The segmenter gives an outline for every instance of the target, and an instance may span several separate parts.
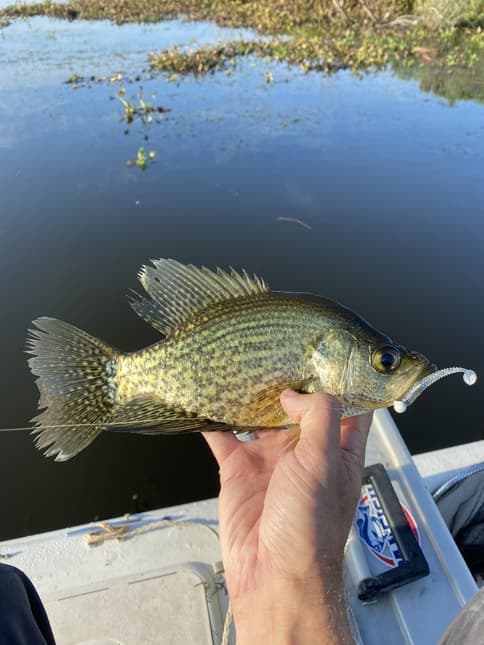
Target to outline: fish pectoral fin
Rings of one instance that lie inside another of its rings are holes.
[[[257,422],[259,428],[270,427],[282,427],[292,425],[280,403],[280,396],[283,390],[288,389],[292,389],[301,392],[309,392],[313,391],[312,384],[314,383],[312,378],[289,381],[276,383],[260,390],[257,394],[244,402],[244,411],[247,417]]]
[[[202,431],[229,430],[230,426],[193,415],[182,410],[174,409],[155,396],[142,396],[131,400],[124,404],[116,405],[109,423],[103,426],[104,430],[130,432],[144,434],[160,434],[183,433]]]
[[[131,299],[131,305],[138,315],[166,336],[176,327],[188,321],[198,312],[214,304],[245,296],[258,295],[266,292],[270,289],[263,279],[256,276],[251,277],[244,271],[239,273],[231,269],[227,272],[220,269],[212,271],[204,267],[199,268],[192,265],[184,265],[172,259],[152,260],[152,266],[142,266],[138,278],[151,299],[142,297]]]

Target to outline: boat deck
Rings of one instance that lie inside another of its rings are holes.
[[[221,643],[225,615],[228,604],[217,532],[217,502],[213,499],[110,520],[104,526],[89,524],[0,543],[0,556],[4,561],[22,569],[31,577],[45,603],[59,645],[94,643],[98,645],[181,644],[211,645]],[[389,414],[379,411],[375,416],[368,446],[367,463],[383,463],[399,498],[410,510],[418,527],[421,546],[430,567],[430,575],[384,595],[375,604],[363,605],[357,596],[357,586],[363,578],[380,574],[386,568],[370,554],[353,528],[345,555],[345,583],[355,629],[362,643],[412,643],[424,645],[437,641],[450,620],[476,591],[477,587],[459,553],[426,487],[435,487],[460,468],[484,459],[484,441],[411,458]]]

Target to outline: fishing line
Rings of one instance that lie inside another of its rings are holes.
[[[67,428],[78,427],[96,427],[98,426],[103,428],[112,427],[121,427],[129,425],[133,427],[147,423],[151,425],[158,421],[162,421],[166,422],[166,418],[162,417],[157,419],[152,418],[144,420],[142,419],[135,422],[131,421],[107,422],[76,423],[56,424],[47,425],[43,424],[36,426],[15,427],[11,428],[0,428],[0,433],[14,432],[19,431],[31,431],[47,429]],[[324,409],[335,409],[342,410],[339,406],[329,406]],[[266,428],[269,429],[278,429],[276,428]]]
[[[423,378],[411,388],[403,399],[395,400],[393,403],[394,410],[399,413],[405,412],[407,408],[424,390],[437,381],[451,374],[462,373],[463,379],[466,384],[470,386],[474,385],[477,380],[477,374],[472,370],[459,367],[452,367],[439,370]],[[135,427],[147,423],[152,425],[158,421],[166,421],[166,418],[139,420],[135,422],[131,421],[109,422],[78,423],[58,424],[18,427],[12,428],[0,428],[0,433],[20,431],[31,431],[47,429],[82,427],[100,427],[104,428],[115,427],[120,427],[131,425]],[[325,409],[335,409],[334,406],[329,406]]]
[[[48,425],[42,424],[38,426],[31,426],[8,428],[0,428],[0,433],[7,432],[35,430],[78,427],[92,427],[96,426],[107,427],[113,427],[131,425],[134,427],[139,424],[150,423],[150,424],[155,423],[158,421],[166,421],[165,417],[157,419],[149,419],[136,421],[134,424],[132,421],[109,422],[101,423],[103,422],[80,423],[58,424],[54,424]]]

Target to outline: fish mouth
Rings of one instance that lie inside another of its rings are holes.
[[[470,386],[475,384],[477,380],[477,375],[475,371],[460,367],[450,367],[438,370],[435,365],[429,365],[424,368],[424,372],[422,376],[405,394],[403,398],[393,402],[393,408],[398,413],[403,413],[426,389],[439,380],[453,374],[462,373],[464,382]]]

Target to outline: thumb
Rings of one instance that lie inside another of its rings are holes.
[[[284,390],[281,394],[281,405],[292,420],[299,424],[301,432],[300,438],[311,445],[317,454],[339,449],[340,443],[340,424],[341,408],[339,402],[333,397],[322,393],[300,394],[291,390]]]

